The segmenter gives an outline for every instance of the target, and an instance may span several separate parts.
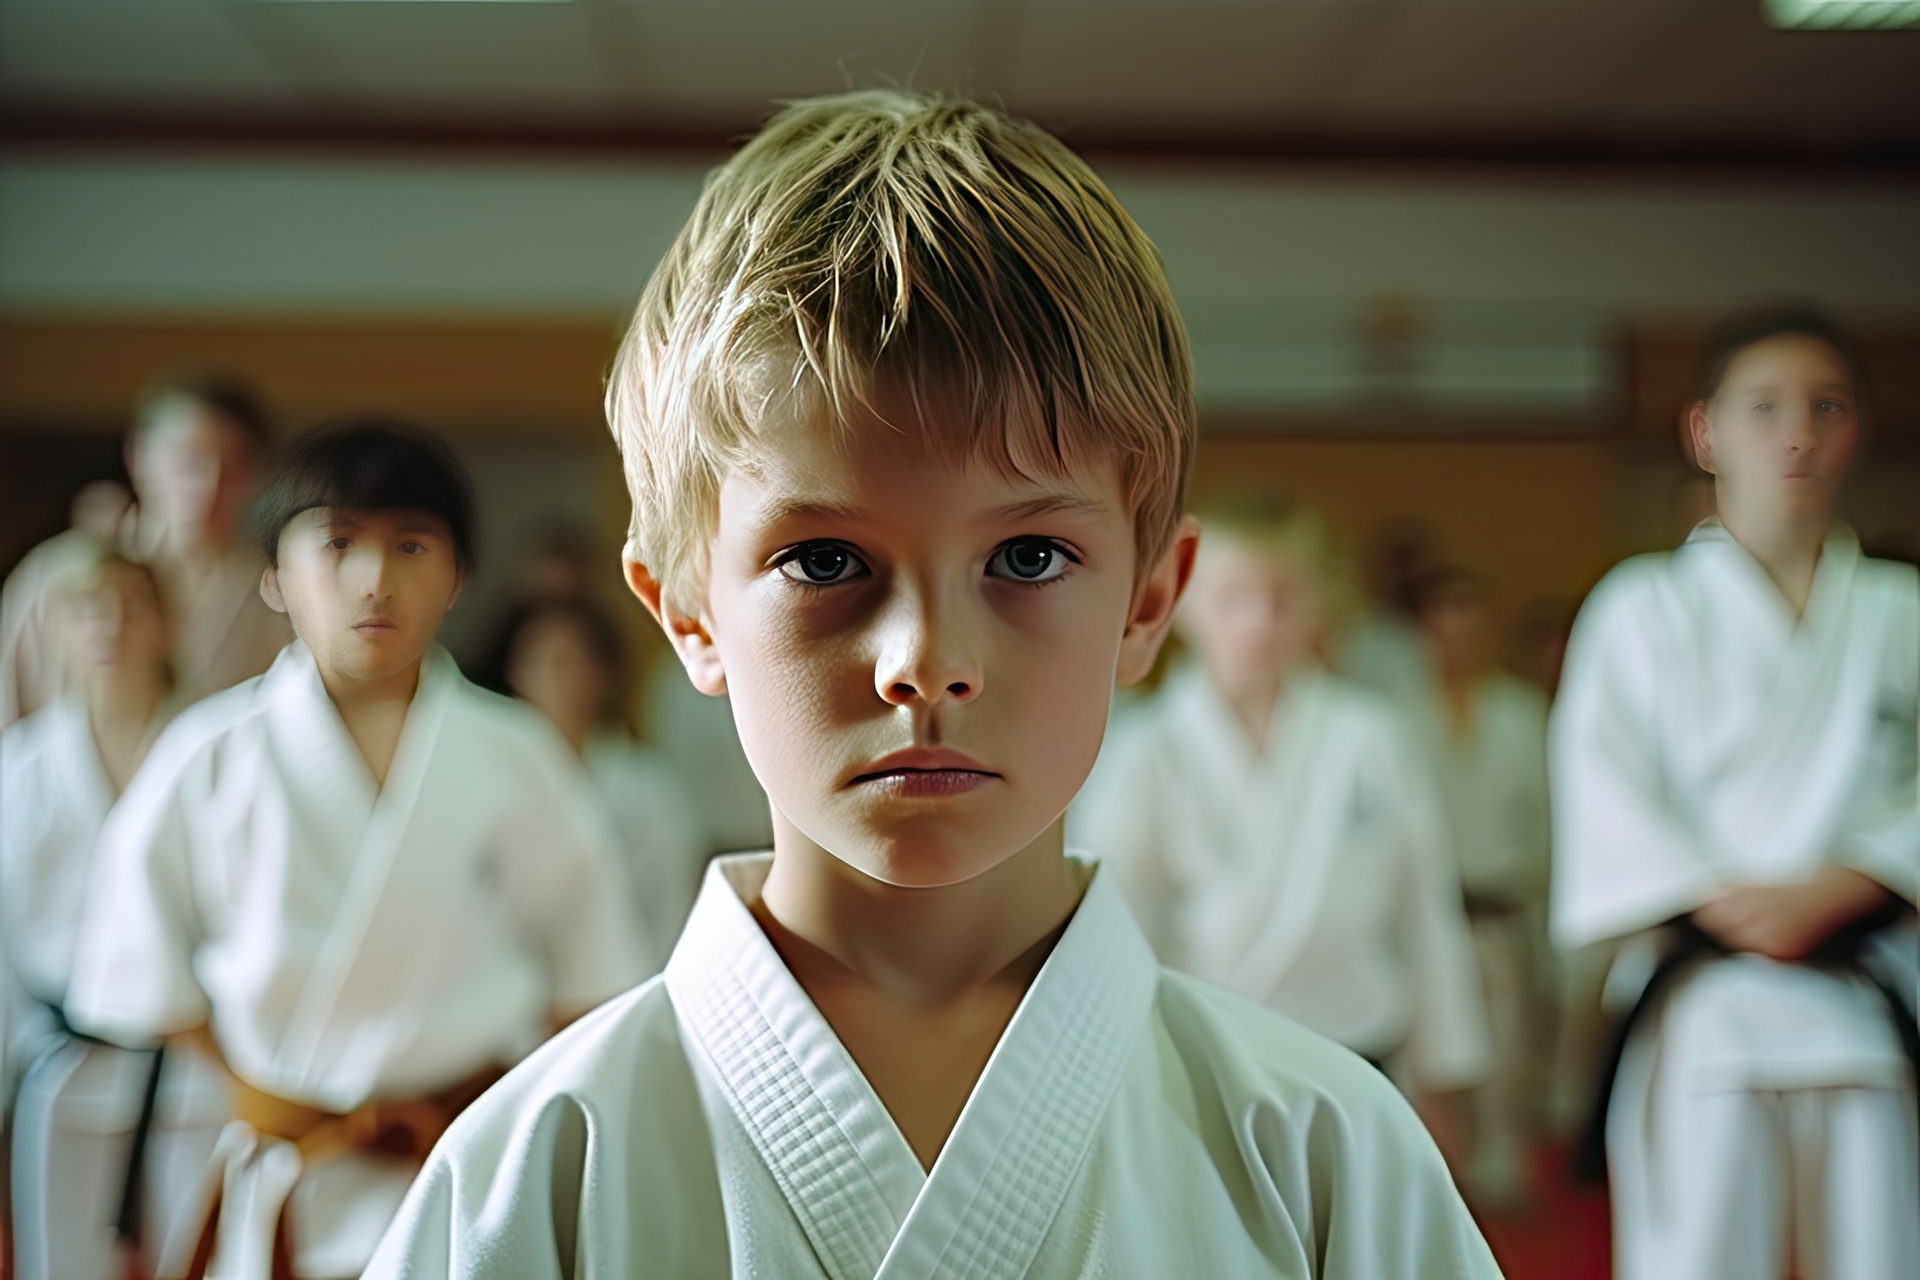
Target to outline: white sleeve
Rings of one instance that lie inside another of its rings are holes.
[[[1899,606],[1890,645],[1895,662],[1911,663],[1908,672],[1915,683],[1916,695],[1908,716],[1900,718],[1895,707],[1884,709],[1895,739],[1887,745],[1894,758],[1915,771],[1894,789],[1900,806],[1844,836],[1836,852],[1840,864],[1863,873],[1910,903],[1920,903],[1920,583],[1910,568],[1901,574]]]
[[[512,883],[509,900],[520,905],[523,928],[547,960],[552,1004],[560,1013],[573,1014],[589,1009],[643,979],[648,945],[635,914],[612,827],[583,770],[555,743],[550,751],[542,740],[529,763],[525,801],[516,807],[506,839]]]
[[[138,1047],[206,1023],[211,1008],[194,974],[193,961],[203,933],[193,887],[193,808],[208,766],[207,754],[164,732],[109,815],[99,837],[64,1011],[75,1028],[117,1043]]]
[[[1646,611],[1656,602],[1612,580],[1602,582],[1581,612],[1569,642],[1561,691],[1551,719],[1549,750],[1554,861],[1550,903],[1552,933],[1559,947],[1568,950],[1635,933],[1702,906],[1719,893],[1720,881],[1700,845],[1670,804],[1655,719],[1658,694],[1654,676],[1663,657],[1649,644]]]
[[[1491,1048],[1480,980],[1437,786],[1426,760],[1405,732],[1396,732],[1383,750],[1383,773],[1394,780],[1395,811],[1401,820],[1400,842],[1407,863],[1400,932],[1412,983],[1413,1017],[1405,1053],[1420,1087],[1442,1091],[1467,1087],[1483,1080],[1491,1065]]]

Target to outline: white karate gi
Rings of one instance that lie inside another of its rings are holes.
[[[21,1073],[11,1155],[17,1274],[24,1280],[55,1276],[68,1280],[119,1275],[113,1224],[119,1213],[131,1141],[153,1061],[150,1055],[68,1037],[53,1011],[65,1001],[94,859],[95,842],[117,794],[101,760],[82,700],[68,695],[0,732],[0,925],[0,940],[20,990],[11,1051]],[[197,1172],[227,1117],[222,1084],[179,1057],[166,1073],[145,1160],[148,1237],[159,1241],[183,1226],[184,1203],[172,1193],[180,1171]],[[176,704],[168,703],[150,730],[157,733]]]
[[[1375,1060],[1397,1059],[1420,1088],[1448,1090],[1479,1082],[1490,1062],[1479,981],[1433,783],[1409,729],[1373,694],[1327,673],[1304,672],[1290,679],[1274,710],[1266,753],[1258,754],[1233,712],[1202,671],[1191,669],[1175,674],[1155,700],[1128,724],[1077,829],[1092,846],[1106,850],[1135,910],[1165,962],[1257,1001]]]
[[[132,1044],[210,1024],[228,1065],[254,1089],[343,1114],[371,1100],[429,1095],[494,1063],[512,1064],[544,1038],[551,1010],[588,1008],[637,980],[642,962],[612,838],[585,778],[539,713],[470,685],[440,647],[429,652],[384,786],[378,788],[325,690],[310,653],[295,641],[265,674],[187,709],[161,737],[105,826],[67,1008],[76,1028]],[[213,1274],[263,1274],[274,1223],[287,1202],[296,1275],[356,1275],[414,1171],[406,1162],[352,1152],[305,1168],[294,1146],[231,1125],[208,1175],[226,1181]]]
[[[1911,901],[1920,869],[1916,713],[1920,708],[1920,590],[1913,568],[1862,558],[1853,535],[1839,529],[1825,542],[1804,614],[1797,620],[1758,562],[1712,520],[1675,553],[1628,560],[1597,586],[1576,624],[1551,733],[1556,867],[1552,906],[1556,940],[1569,947],[1634,933],[1706,904],[1731,885],[1794,881],[1830,864],[1853,866]],[[1920,1153],[1916,1152],[1913,1086],[1883,1001],[1862,979],[1748,955],[1702,962],[1650,1013],[1621,1067],[1609,1120],[1618,1263],[1625,1280],[1773,1280],[1794,1271],[1805,1280],[1906,1280],[1920,1256]],[[1920,973],[1911,928],[1883,945],[1905,983]]]
[[[693,904],[709,852],[702,823],[688,783],[669,758],[621,733],[602,733],[588,740],[582,755],[588,773],[627,855],[625,863],[643,936],[648,944],[647,973],[661,970]]]
[[[1539,1113],[1553,1052],[1552,1007],[1557,991],[1554,957],[1546,940],[1546,897],[1551,863],[1546,758],[1547,702],[1536,686],[1498,670],[1480,678],[1469,694],[1464,717],[1459,719],[1437,685],[1416,718],[1432,763],[1467,906],[1493,1049],[1491,1075],[1474,1094],[1475,1142],[1468,1186],[1494,1202],[1511,1202],[1525,1192],[1528,1133]]]
[[[369,1277],[541,1280],[566,1276],[994,1277],[1096,1275],[1176,1276],[1496,1277],[1496,1268],[1418,1120],[1377,1074],[1337,1047],[1226,993],[1161,969],[1104,873],[1094,874],[1079,908],[1017,1010],[931,1172],[924,1172],[872,1089],[749,914],[772,860],[745,855],[715,864],[664,976],[606,1007],[535,1054],[456,1123],[436,1150],[368,1271]]]

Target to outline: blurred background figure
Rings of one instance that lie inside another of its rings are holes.
[[[650,972],[661,968],[691,906],[712,844],[692,799],[697,792],[664,753],[638,741],[626,716],[632,700],[624,642],[614,623],[600,607],[578,599],[526,604],[512,613],[505,631],[504,682],[510,691],[550,717],[584,765],[624,847],[637,916],[653,952],[648,958]]]
[[[27,556],[8,578],[0,650],[0,721],[30,713],[58,696],[61,665],[47,660],[49,614],[42,600],[69,547],[105,538],[129,557],[150,565],[169,604],[172,664],[179,690],[192,699],[262,672],[289,636],[284,620],[266,607],[257,593],[262,563],[245,526],[248,504],[271,443],[267,419],[256,395],[240,381],[218,375],[192,374],[156,384],[143,395],[124,449],[135,504],[129,510],[115,487],[85,486],[74,502],[74,528]]]
[[[1627,1280],[1817,1276],[1886,1280],[1909,1276],[1920,1253],[1920,1133],[1915,1133],[1920,1044],[1914,1009],[1920,949],[1913,908],[1920,891],[1920,580],[1912,566],[1863,557],[1857,536],[1833,515],[1859,439],[1864,386],[1850,343],[1828,319],[1801,307],[1778,307],[1732,316],[1712,334],[1685,421],[1698,464],[1713,475],[1717,517],[1700,523],[1678,550],[1628,559],[1596,588],[1577,620],[1553,726],[1554,934],[1567,947],[1621,940],[1620,978],[1634,983],[1616,1057],[1607,1064],[1586,1156],[1609,1171],[1619,1274]]]
[[[128,1260],[121,1255],[139,1231],[118,1232],[128,1182],[134,1130],[160,1066],[157,1055],[120,1049],[71,1034],[63,1010],[92,869],[95,841],[112,805],[180,702],[174,687],[169,617],[152,570],[107,549],[104,538],[92,537],[90,553],[63,553],[69,561],[44,596],[51,611],[46,634],[66,667],[65,693],[0,733],[0,944],[23,999],[12,1020],[9,1054],[25,1074],[13,1109],[13,1220],[17,1237],[16,1272],[20,1277],[116,1277]],[[163,1171],[197,1139],[210,1148],[221,1115],[192,1133],[174,1104],[166,1127],[149,1142],[150,1163]],[[162,1185],[154,1217],[164,1221],[167,1201]]]
[[[1482,982],[1493,1051],[1491,1076],[1474,1092],[1472,1157],[1467,1183],[1479,1206],[1510,1212],[1524,1208],[1532,1197],[1531,1151],[1538,1129],[1553,1041],[1552,1007],[1557,995],[1554,957],[1547,943],[1545,914],[1550,857],[1546,759],[1547,700],[1535,686],[1501,669],[1491,586],[1482,576],[1458,567],[1443,567],[1428,573],[1418,586],[1414,608],[1432,655],[1436,680],[1432,696],[1417,721],[1435,768]]]
[[[1196,660],[1173,676],[1130,725],[1098,790],[1082,793],[1081,836],[1113,865],[1163,960],[1286,1014],[1383,1066],[1420,1098],[1449,1156],[1462,1156],[1456,1093],[1482,1082],[1490,1065],[1485,1015],[1446,828],[1428,761],[1397,713],[1381,697],[1325,670],[1325,655],[1346,595],[1336,545],[1319,513],[1273,491],[1235,493],[1202,507],[1202,548],[1177,626]]]
[[[1390,522],[1375,537],[1366,560],[1366,598],[1342,633],[1336,658],[1339,672],[1404,708],[1419,707],[1429,699],[1434,681],[1433,658],[1419,631],[1418,599],[1421,586],[1439,566],[1442,552],[1438,532],[1426,521],[1402,518]]]
[[[49,619],[54,584],[116,542],[133,500],[131,490],[116,480],[101,479],[83,484],[70,504],[70,528],[30,549],[0,587],[0,727],[12,723],[49,702],[60,688],[63,665],[54,643],[54,628]]]

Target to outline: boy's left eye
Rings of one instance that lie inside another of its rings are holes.
[[[1046,538],[1030,537],[1012,540],[996,549],[986,562],[987,575],[1027,584],[1048,582],[1056,579],[1066,572],[1073,559],[1070,553],[1058,543]]]
[[[836,542],[822,541],[802,544],[789,552],[777,565],[781,573],[790,580],[814,586],[835,584],[859,576],[866,566],[846,547]]]

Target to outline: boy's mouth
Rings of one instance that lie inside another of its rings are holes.
[[[391,619],[383,616],[378,616],[360,620],[354,624],[351,629],[362,635],[371,636],[386,635],[398,631],[398,624]]]
[[[883,756],[854,777],[849,786],[873,785],[897,795],[908,797],[937,797],[963,794],[1001,776],[965,754],[944,749],[913,748]]]

